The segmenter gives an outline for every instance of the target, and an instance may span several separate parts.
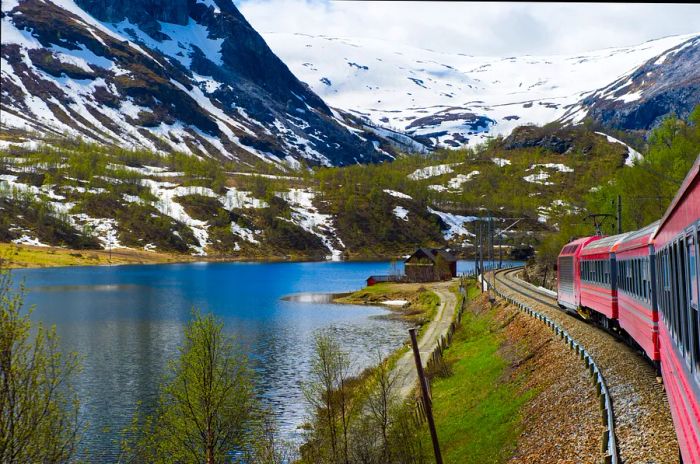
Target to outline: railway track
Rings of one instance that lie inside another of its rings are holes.
[[[565,332],[573,341],[577,351],[588,355],[592,364],[600,374],[604,390],[609,396],[610,404],[606,413],[610,433],[604,439],[603,445],[609,449],[607,462],[632,463],[679,463],[676,436],[664,388],[657,380],[655,368],[636,351],[611,334],[559,308],[555,297],[517,278],[522,268],[495,271],[495,290],[503,296],[520,303],[537,314],[558,333]]]

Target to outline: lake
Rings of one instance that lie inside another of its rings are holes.
[[[82,443],[94,456],[113,457],[120,430],[128,424],[139,400],[147,407],[152,404],[168,360],[173,358],[183,337],[183,328],[195,307],[216,314],[250,357],[257,372],[263,398],[274,412],[285,436],[294,439],[297,426],[305,420],[306,412],[300,387],[306,376],[312,350],[310,341],[317,330],[334,330],[345,349],[351,352],[358,371],[374,362],[377,348],[386,355],[408,339],[406,323],[377,317],[387,313],[383,308],[337,305],[317,301],[303,302],[282,300],[286,295],[310,292],[345,292],[362,288],[368,275],[390,273],[390,262],[311,262],[307,263],[203,263],[57,268],[13,271],[15,283],[23,281],[27,289],[26,304],[36,306],[32,319],[56,326],[63,350],[78,352],[82,357],[83,370],[75,380],[75,386],[81,400],[81,419],[90,424]],[[459,261],[458,273],[473,269],[473,261]]]

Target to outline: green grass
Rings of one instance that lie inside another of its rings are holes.
[[[23,268],[69,266],[81,266],[119,264],[154,263],[160,263],[190,260],[190,256],[185,256],[129,249],[118,249],[111,252],[104,250],[75,250],[50,247],[36,247],[6,243],[0,243],[0,264],[6,268]]]
[[[389,308],[404,320],[420,327],[419,336],[426,327],[426,323],[433,319],[440,305],[440,299],[436,293],[419,284],[380,283],[362,289],[344,297],[337,299],[336,302],[350,304],[378,304],[386,300],[406,300],[410,303],[404,308],[393,307]]]
[[[531,394],[519,395],[517,385],[507,380],[508,363],[500,354],[500,349],[505,340],[502,334],[492,330],[494,324],[493,313],[487,311],[479,315],[466,311],[463,316],[462,327],[456,333],[451,346],[445,353],[445,359],[451,366],[452,375],[446,378],[438,378],[432,381],[433,410],[444,462],[465,464],[472,463],[484,464],[505,462],[510,456],[514,448],[521,429],[520,409],[530,398]],[[430,444],[426,433],[426,446]]]

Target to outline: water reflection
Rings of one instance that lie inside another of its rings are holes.
[[[387,352],[400,346],[406,339],[406,327],[402,322],[377,318],[387,312],[380,308],[330,304],[327,293],[352,291],[362,287],[367,276],[390,272],[390,262],[358,263],[223,263],[14,270],[16,283],[24,282],[28,290],[27,303],[37,305],[32,318],[56,327],[64,350],[81,353],[84,370],[75,381],[81,400],[81,419],[90,423],[83,446],[102,461],[114,455],[120,431],[128,424],[139,401],[147,411],[153,404],[159,382],[166,373],[167,361],[175,356],[183,337],[183,328],[194,307],[213,312],[224,321],[225,330],[236,338],[256,369],[264,398],[273,409],[285,434],[291,438],[306,417],[300,385],[307,376],[312,349],[310,341],[316,330],[333,327],[343,346],[352,353],[358,371],[374,361],[376,349]],[[100,433],[104,427],[109,427],[108,433]],[[471,265],[460,263],[463,270]]]

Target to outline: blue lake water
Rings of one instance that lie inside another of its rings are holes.
[[[360,370],[373,362],[377,348],[386,354],[400,346],[407,338],[407,324],[376,317],[387,313],[382,308],[288,301],[281,299],[286,295],[309,292],[344,292],[361,288],[369,275],[391,272],[390,262],[314,262],[310,263],[203,263],[13,270],[15,283],[23,281],[27,289],[26,304],[36,306],[32,318],[56,327],[64,350],[78,352],[82,357],[83,370],[76,379],[75,386],[81,400],[81,418],[90,425],[82,443],[95,455],[110,456],[115,450],[119,431],[129,423],[137,403],[152,404],[168,360],[176,354],[193,307],[212,312],[224,321],[226,331],[234,336],[251,359],[257,372],[262,395],[277,417],[282,431],[289,437],[294,437],[296,427],[307,417],[300,386],[307,376],[313,333],[323,329],[333,330]],[[473,261],[459,261],[458,273],[473,269]]]

